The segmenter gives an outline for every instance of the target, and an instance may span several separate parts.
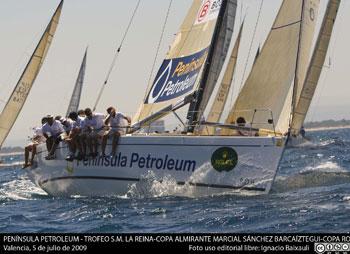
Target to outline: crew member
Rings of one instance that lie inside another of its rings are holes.
[[[105,156],[105,151],[108,137],[112,137],[112,148],[111,155],[114,156],[116,155],[116,151],[118,142],[121,135],[125,135],[127,133],[127,129],[131,122],[131,118],[129,116],[125,116],[123,113],[119,112],[118,113],[114,107],[109,107],[107,110],[108,115],[104,122],[105,125],[110,127],[109,131],[106,132],[103,137],[102,142],[102,156]]]
[[[90,155],[92,157],[96,157],[98,154],[98,141],[103,137],[105,132],[104,127],[104,118],[105,118],[104,114],[92,112],[90,108],[86,108],[85,111],[86,118],[84,120],[82,126],[82,133],[81,137],[85,142],[83,142],[84,147],[83,149],[86,155],[86,143],[87,142],[88,147],[89,145]]]
[[[25,148],[25,162],[22,168],[24,169],[28,167],[29,166],[33,165],[34,160],[36,153],[36,149],[37,145],[45,142],[47,140],[46,139],[43,134],[42,128],[43,126],[47,121],[46,117],[45,117],[41,119],[42,126],[40,127],[34,128],[34,134],[32,138],[31,139],[31,143],[28,144]],[[32,153],[31,156],[30,163],[29,160],[29,156],[30,152]]]
[[[60,142],[65,139],[66,135],[63,126],[60,121],[54,119],[52,115],[49,115],[45,118],[47,118],[47,122],[43,125],[42,129],[44,137],[46,138],[47,148],[49,152],[49,153],[45,158],[45,159],[50,160],[55,159],[55,151]]]

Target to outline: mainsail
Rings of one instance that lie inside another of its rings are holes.
[[[226,122],[230,123],[234,123],[238,117],[244,117],[247,122],[251,122],[253,127],[274,130],[281,132],[287,132],[288,128],[284,129],[277,125],[272,124],[280,121],[281,113],[283,108],[295,74],[298,50],[303,4],[303,0],[284,0],[271,30],[246,82],[239,94],[234,106],[229,115]],[[288,114],[285,116],[287,121],[290,116]]]
[[[84,55],[84,56],[79,72],[73,92],[71,98],[66,115],[68,116],[70,112],[77,112],[79,108],[80,100],[83,86],[85,74],[86,65],[87,55],[87,48]]]
[[[46,56],[50,46],[58,24],[64,0],[62,0],[59,5],[54,14],[44,33],[41,38],[35,50],[22,74],[0,116],[0,148],[8,135],[18,116],[26,100],[34,82],[38,74]]]
[[[208,122],[219,122],[223,112],[228,96],[232,83],[236,65],[239,49],[242,34],[243,26],[242,22],[238,35],[237,39],[234,46],[228,63],[225,71],[223,79],[219,87],[210,111],[206,120]],[[215,128],[208,126],[202,131],[209,135],[215,134],[214,133]]]
[[[293,114],[292,122],[291,127],[291,131],[292,135],[298,135],[303,124],[317,86],[326,57],[335,21],[341,0],[330,0],[328,4],[316,44],[311,61],[301,93],[298,103]]]
[[[222,0],[194,0],[190,9],[165,58],[156,76],[153,84],[147,92],[144,102],[141,106],[138,113],[134,116],[133,121],[135,123],[143,120],[154,113],[175,103],[193,92],[197,89],[207,58],[211,44],[219,13],[221,9]]]

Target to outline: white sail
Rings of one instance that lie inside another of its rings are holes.
[[[201,76],[202,70],[208,54],[216,24],[217,19],[221,6],[221,0],[210,1],[206,0],[194,0],[190,9],[166,56],[156,76],[153,84],[148,91],[145,99],[138,112],[133,118],[133,122],[137,122],[142,120],[161,109],[178,101],[182,98],[191,93],[196,89]]]
[[[298,51],[296,71],[294,81],[294,85],[290,89],[282,111],[278,120],[275,124],[279,130],[287,130],[290,126],[290,122],[291,112],[294,112],[292,107],[296,105],[299,99],[302,88],[304,84],[306,74],[310,60],[310,56],[311,54],[315,28],[317,20],[319,5],[319,0],[303,0],[303,10],[299,43],[299,47]]]
[[[292,135],[298,135],[301,128],[304,122],[307,112],[309,108],[318,83],[325,60],[331,37],[335,21],[341,0],[330,0],[328,4],[321,28],[316,44],[311,61],[310,65],[308,69],[306,79],[297,105],[293,114],[291,129]]]
[[[312,44],[314,36],[314,32],[317,20],[318,12],[320,1],[318,0],[304,0],[304,2],[301,26],[299,47],[296,73],[294,82],[294,104],[296,105],[299,99],[300,95],[305,79],[306,74],[308,67],[312,50]]]
[[[302,0],[284,0],[272,28],[262,49],[245,84],[240,92],[235,104],[230,113],[226,122],[231,123],[235,122],[238,117],[244,117],[247,122],[251,122],[253,127],[274,130],[274,127],[280,132],[284,132],[288,129],[281,129],[280,126],[274,126],[271,122],[272,117],[275,123],[279,122],[283,108],[295,74],[296,62],[298,49],[302,8],[303,7]]]
[[[79,72],[73,92],[71,98],[66,115],[68,116],[70,112],[77,112],[79,108],[80,100],[83,86],[85,74],[87,57],[87,48],[84,55],[84,56]]]
[[[58,24],[63,4],[63,0],[62,0],[54,14],[39,42],[24,71],[21,76],[1,114],[0,115],[0,148],[9,133],[17,118],[28,96],[34,82],[38,74],[46,56],[50,46]]]
[[[233,49],[228,63],[225,71],[223,79],[219,87],[210,111],[206,120],[208,122],[218,122],[222,115],[228,96],[231,87],[236,66],[239,49],[241,38],[243,27],[243,23],[242,24],[238,36]],[[203,132],[209,135],[214,134],[214,127],[207,126]]]

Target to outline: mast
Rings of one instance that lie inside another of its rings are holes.
[[[85,74],[86,67],[87,53],[88,49],[87,47],[83,58],[83,59],[76,82],[71,98],[67,111],[66,116],[68,116],[70,112],[77,112],[79,108],[80,100],[83,86]]]
[[[15,87],[2,112],[0,115],[0,148],[8,135],[18,116],[28,96],[34,82],[40,70],[48,51],[58,24],[64,0],[62,0],[58,6],[50,22],[47,27],[34,51],[21,76]]]
[[[214,56],[214,52],[218,39],[221,27],[222,27],[228,1],[229,0],[223,0],[221,6],[220,11],[218,15],[218,19],[215,28],[214,33],[209,51],[207,59],[205,65],[201,81],[194,100],[190,104],[187,116],[188,122],[187,132],[194,132],[194,126],[197,124],[200,117],[200,112],[198,112],[203,96],[203,94],[209,75],[212,60]]]

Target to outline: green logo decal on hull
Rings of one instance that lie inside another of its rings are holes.
[[[66,171],[70,174],[72,174],[74,171],[74,164],[71,162],[67,162]]]
[[[214,152],[211,158],[211,163],[214,169],[220,172],[225,171],[230,171],[234,169],[237,164],[238,160],[238,156],[236,151],[233,149],[229,147],[221,147]]]

